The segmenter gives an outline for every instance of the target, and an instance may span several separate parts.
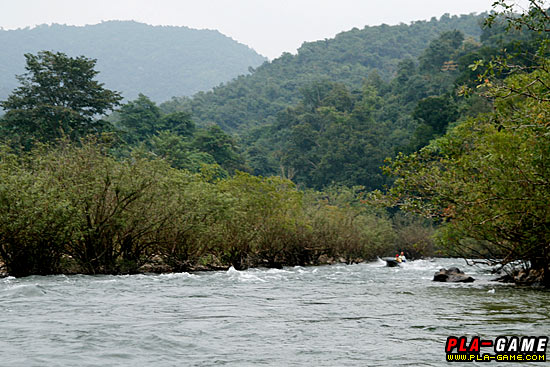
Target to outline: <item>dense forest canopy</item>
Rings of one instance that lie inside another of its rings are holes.
[[[128,21],[109,21],[98,24],[79,27],[55,24],[38,26],[32,29],[0,30],[0,42],[2,49],[0,56],[0,99],[4,99],[18,85],[14,76],[23,73],[25,62],[23,55],[44,50],[64,53],[70,56],[85,56],[97,60],[97,69],[101,74],[101,80],[108,88],[120,91],[125,99],[133,99],[141,92],[157,102],[165,101],[174,96],[184,96],[210,89],[239,75],[248,73],[248,68],[260,66],[266,59],[251,49],[214,30],[198,30],[185,27],[163,26],[154,26]]]
[[[400,151],[411,152],[427,144],[431,139],[444,133],[448,125],[465,115],[489,109],[487,102],[477,99],[464,100],[454,93],[457,77],[466,80],[473,77],[468,71],[469,57],[485,46],[471,39],[465,39],[462,33],[456,30],[444,32],[432,41],[418,59],[404,59],[397,66],[396,77],[387,82],[376,72],[371,72],[359,88],[349,87],[344,83],[325,80],[312,83],[300,89],[301,99],[299,103],[277,114],[275,122],[249,130],[241,135],[241,143],[250,166],[256,174],[266,175],[283,174],[306,187],[324,188],[334,183],[349,185],[361,185],[370,190],[380,188],[391,182],[380,171],[385,159]],[[486,53],[496,53],[496,48],[487,47]]]
[[[375,69],[385,81],[390,80],[398,69],[398,65],[401,60],[418,57],[433,39],[445,31],[459,30],[468,38],[479,39],[481,31],[479,23],[483,20],[483,15],[471,15],[453,16],[445,15],[438,19],[433,18],[429,21],[418,21],[410,24],[369,26],[340,33],[333,38],[320,41],[303,43],[296,55],[285,53],[280,57],[255,69],[251,75],[244,76],[220,86],[209,92],[201,92],[190,98],[181,98],[165,103],[162,107],[168,111],[184,110],[192,113],[197,124],[215,123],[228,132],[241,131],[247,128],[274,122],[277,114],[286,107],[298,103],[300,99],[300,88],[324,79],[342,83],[349,87],[360,88],[364,79]]]

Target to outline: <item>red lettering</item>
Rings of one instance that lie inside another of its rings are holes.
[[[460,337],[459,340],[460,340],[459,343],[458,351],[461,352],[465,352],[467,351],[466,344],[466,337]]]
[[[479,337],[474,337],[471,342],[469,348],[469,352],[478,352],[480,351],[480,347],[479,343],[480,339]]]
[[[456,347],[458,343],[458,341],[457,337],[449,337],[447,338],[446,347],[446,353],[450,353]]]

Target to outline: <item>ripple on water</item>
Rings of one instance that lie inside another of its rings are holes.
[[[38,284],[18,284],[16,285],[12,285],[5,288],[2,293],[2,297],[6,298],[11,300],[15,298],[31,298],[44,296],[47,293],[44,287]]]

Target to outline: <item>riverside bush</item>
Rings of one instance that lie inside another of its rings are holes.
[[[291,181],[278,177],[263,178],[240,172],[230,177],[222,178],[214,174],[216,166],[205,166],[199,174],[173,168],[164,160],[136,153],[125,159],[115,159],[109,152],[109,147],[94,138],[77,144],[64,141],[54,147],[39,146],[27,153],[15,154],[5,147],[0,148],[0,256],[9,274],[17,276],[75,272],[90,274],[117,274],[143,271],[143,265],[162,262],[161,271],[184,271],[233,267],[242,269],[253,266],[279,267],[285,265],[303,265],[319,263],[319,258],[342,258],[349,262],[372,258],[391,245],[393,236],[391,224],[384,216],[370,212],[350,194],[336,206],[320,198],[336,194],[300,192]]]

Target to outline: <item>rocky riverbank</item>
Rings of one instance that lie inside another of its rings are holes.
[[[507,283],[515,283],[516,285],[529,286],[537,286],[541,287],[545,286],[544,271],[543,269],[515,269],[511,272],[503,275],[494,280],[497,281]]]
[[[228,270],[232,265],[225,265],[220,261],[213,259],[211,263],[207,264],[188,264],[184,263],[178,264],[168,264],[159,256],[153,256],[150,261],[143,265],[138,269],[138,273],[168,273],[186,271],[186,272],[207,271]],[[321,255],[315,260],[313,260],[301,265],[309,266],[322,265],[331,265],[341,263],[347,263],[347,264],[364,262],[365,260],[361,258],[357,258],[352,260],[346,260],[345,258],[341,257],[336,258],[325,255]],[[291,266],[297,264],[288,264],[277,262],[270,262],[265,260],[253,264],[249,264],[248,268],[255,268],[259,267],[270,268],[281,268],[284,266]]]
[[[235,265],[225,264],[216,258],[212,257],[208,263],[199,264],[190,262],[172,263],[167,263],[159,254],[151,257],[149,261],[142,265],[137,270],[127,271],[121,270],[110,275],[141,274],[164,274],[184,272],[217,271],[225,271]],[[331,257],[323,254],[305,263],[297,264],[289,264],[278,262],[270,262],[266,260],[260,260],[246,264],[237,270],[242,270],[248,268],[283,268],[283,266],[292,266],[296,265],[307,266],[327,265],[360,263],[367,260],[361,258],[347,259],[340,257]],[[68,275],[83,274],[89,274],[82,269],[70,256],[64,256],[62,260],[63,264],[63,270],[62,274]],[[10,276],[4,262],[0,261],[0,278]]]

